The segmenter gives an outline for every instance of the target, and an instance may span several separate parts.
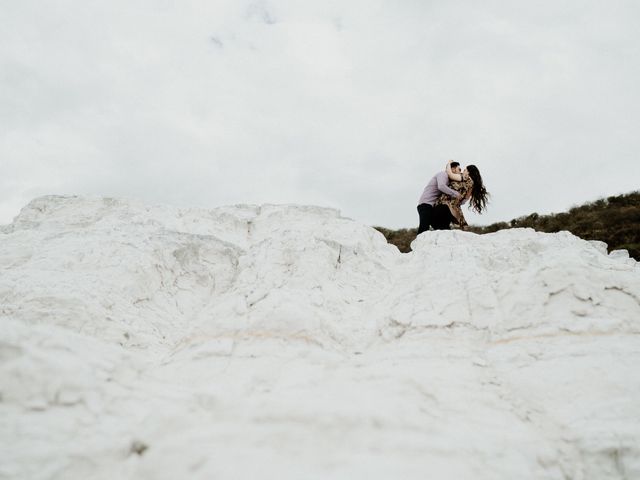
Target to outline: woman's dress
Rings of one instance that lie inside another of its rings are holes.
[[[473,188],[473,181],[469,176],[465,176],[462,181],[450,180],[449,187],[461,194],[460,198],[455,198],[443,193],[438,198],[436,201],[436,205],[441,204],[447,205],[450,209],[453,216],[456,220],[458,225],[462,228],[466,227],[468,225],[461,208],[461,202]]]

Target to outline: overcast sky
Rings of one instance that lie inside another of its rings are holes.
[[[0,0],[0,223],[7,223],[34,197],[49,194],[124,196],[152,203],[210,207],[241,203],[291,203],[330,206],[363,223],[397,228],[417,226],[416,203],[425,185],[449,158],[478,167],[493,198],[485,215],[466,214],[470,223],[485,224],[535,212],[557,212],[583,202],[640,188],[640,1],[570,1],[328,0],[306,3],[298,0],[102,0]]]

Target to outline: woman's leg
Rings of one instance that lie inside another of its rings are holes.
[[[448,204],[449,208],[451,214],[455,221],[458,225],[461,225],[461,218],[463,218],[463,215],[459,205]]]

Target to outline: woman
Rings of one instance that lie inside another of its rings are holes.
[[[469,208],[479,213],[486,209],[489,195],[483,184],[482,178],[478,169],[475,165],[470,165],[460,174],[451,172],[450,160],[446,168],[447,173],[450,179],[450,188],[460,193],[461,197],[457,198],[452,197],[446,194],[441,194],[436,201],[436,205],[441,204],[447,205],[458,225],[464,230],[468,225],[461,209],[461,205],[463,201],[470,200]]]

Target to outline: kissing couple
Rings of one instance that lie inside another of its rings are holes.
[[[475,165],[469,165],[462,171],[459,163],[449,160],[444,170],[437,173],[427,184],[419,200],[417,208],[420,220],[418,235],[431,227],[435,230],[450,230],[452,224],[463,230],[467,229],[468,225],[464,217],[461,206],[469,201],[469,208],[481,214],[486,208],[489,194],[484,186],[482,178],[478,169]]]

